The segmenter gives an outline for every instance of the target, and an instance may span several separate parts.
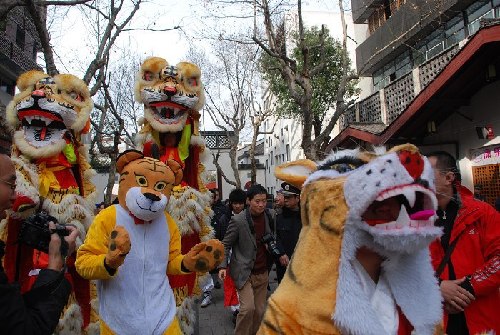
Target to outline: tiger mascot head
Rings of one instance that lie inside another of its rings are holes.
[[[182,170],[179,164],[173,160],[169,160],[166,164],[160,161],[149,157],[145,157],[141,152],[134,150],[128,150],[121,154],[117,161],[117,171],[120,175],[118,195],[119,204],[130,212],[135,217],[141,220],[150,221],[163,214],[166,207],[173,187],[179,184],[182,178]]]
[[[137,102],[144,104],[145,109],[144,116],[147,122],[155,131],[164,133],[167,132],[173,133],[182,131],[186,123],[189,116],[199,119],[199,112],[203,107],[205,100],[204,91],[201,79],[201,70],[194,64],[187,62],[181,62],[175,65],[170,65],[165,59],[158,57],[150,57],[143,62],[136,79],[135,96]]]
[[[80,79],[70,74],[60,74],[51,76],[40,71],[29,71],[18,77],[17,86],[20,91],[7,106],[7,119],[11,127],[15,128],[14,141],[17,148],[25,155],[32,158],[50,157],[61,152],[67,143],[84,132],[88,131],[90,125],[89,118],[93,105],[87,85]]]
[[[391,290],[392,300],[419,334],[432,334],[441,317],[441,295],[432,269],[427,245],[441,235],[441,230],[434,225],[437,203],[431,165],[415,146],[407,144],[392,148],[387,152],[370,152],[359,150],[345,150],[334,153],[318,164],[308,160],[287,163],[276,168],[276,177],[302,188],[301,198],[302,228],[297,246],[283,280],[271,298],[259,334],[374,334],[385,334],[384,323],[373,308],[369,297],[365,294],[354,265],[359,248],[367,248],[383,257],[381,268]]]

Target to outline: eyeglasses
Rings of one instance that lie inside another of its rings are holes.
[[[17,185],[16,182],[11,182],[1,179],[0,180],[1,182],[7,185],[12,189],[10,190],[15,190]]]

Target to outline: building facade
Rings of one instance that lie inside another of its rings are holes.
[[[365,84],[362,100],[352,106],[342,118],[340,132],[330,144],[330,148],[358,145],[364,146],[385,144],[389,146],[407,142],[415,143],[425,153],[436,150],[446,150],[458,159],[464,185],[471,189],[480,184],[488,202],[493,203],[500,194],[500,119],[497,114],[500,101],[500,0],[478,1],[450,0],[440,1],[394,0],[390,1],[366,0],[352,0],[353,18],[355,24],[368,24],[368,36],[356,48],[357,69]]]
[[[24,72],[35,69],[42,70],[36,63],[37,53],[40,49],[40,44],[36,30],[29,14],[25,11],[24,7],[14,7],[4,18],[0,18],[0,145],[9,148],[11,143],[11,132],[5,123],[5,108],[15,94],[16,81],[18,76]]]

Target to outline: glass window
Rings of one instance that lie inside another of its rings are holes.
[[[469,24],[470,23],[480,17],[492,8],[490,2],[488,1],[481,0],[475,2],[469,6],[466,11],[468,19]]]
[[[500,0],[493,0],[492,2],[494,7],[500,6]]]

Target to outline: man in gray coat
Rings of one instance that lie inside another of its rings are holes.
[[[260,185],[253,185],[247,192],[247,202],[248,208],[232,217],[223,240],[226,256],[232,250],[230,262],[230,275],[234,282],[239,295],[240,305],[240,311],[237,317],[235,331],[235,335],[251,335],[256,334],[264,314],[267,296],[268,274],[268,265],[271,260],[265,244],[261,239],[272,232],[270,228],[274,223],[275,211],[266,211],[267,192],[265,188]],[[219,277],[224,281],[228,261],[227,256],[219,268]]]

